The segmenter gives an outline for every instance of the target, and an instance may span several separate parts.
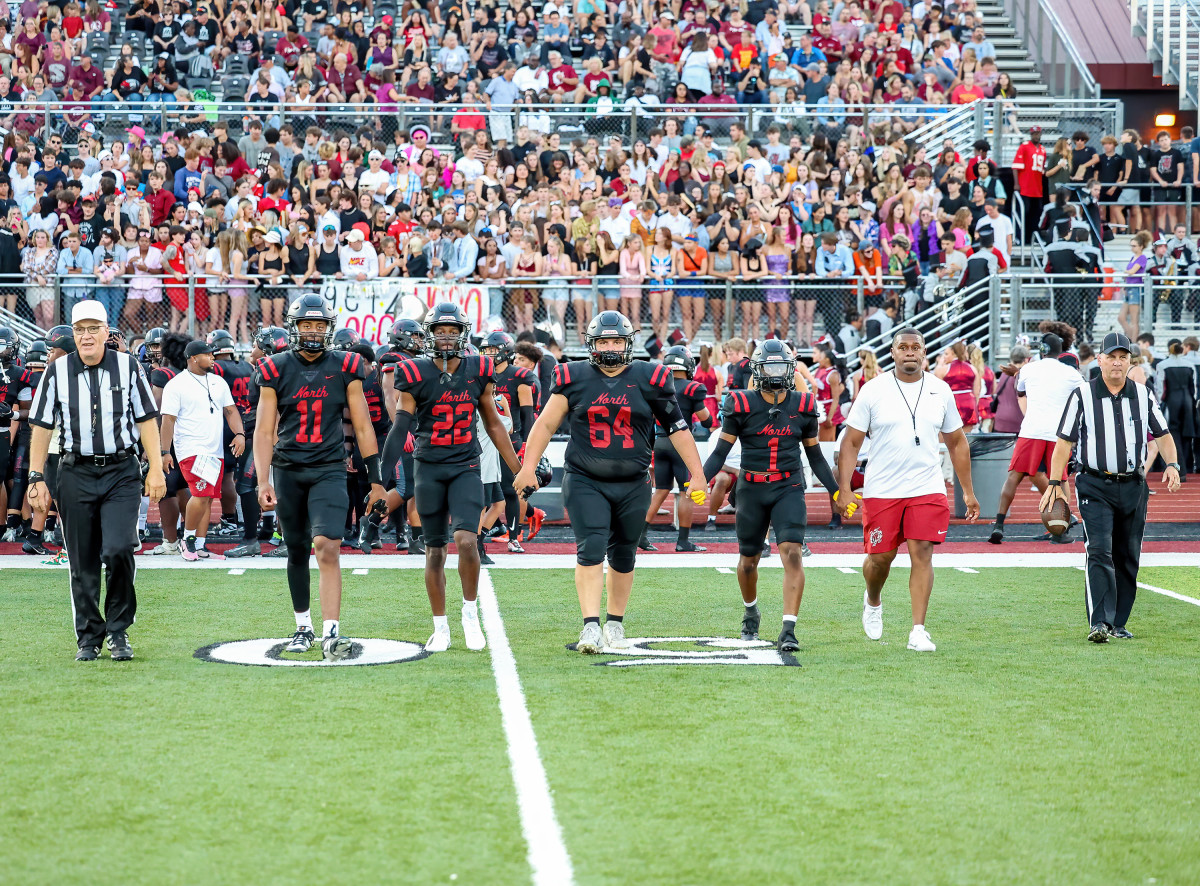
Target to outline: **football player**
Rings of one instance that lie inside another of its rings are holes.
[[[22,529],[23,485],[19,479],[22,473],[22,463],[27,472],[27,457],[22,460],[19,431],[21,425],[27,420],[32,399],[32,375],[19,359],[20,339],[12,328],[3,325],[0,329],[0,505],[7,503],[7,526],[3,537],[5,541],[16,542]],[[9,498],[6,483],[9,479],[14,481],[13,496]],[[21,490],[21,498],[15,494]]]
[[[647,525],[654,518],[675,481],[680,493],[676,501],[677,532],[676,552],[704,552],[706,548],[691,543],[689,537],[692,524],[693,502],[684,492],[689,478],[688,470],[678,452],[669,439],[668,432],[661,424],[656,424],[654,450],[654,471],[655,489],[646,517]],[[704,427],[711,427],[713,422],[704,402],[708,392],[703,385],[693,380],[696,366],[695,360],[686,346],[678,345],[667,349],[661,362],[672,370],[675,381],[675,395],[682,414],[689,425],[694,414]],[[639,549],[651,551],[657,550],[649,541],[644,527],[639,543]]]
[[[257,478],[252,451],[249,458],[242,458],[239,463],[239,471],[235,481],[235,488],[242,506],[243,520],[243,544],[226,551],[226,558],[244,558],[261,554],[261,539],[267,540],[271,538],[274,521],[274,512],[262,513],[257,494]],[[250,365],[255,368],[264,357],[283,353],[289,349],[288,334],[282,327],[264,327],[255,332],[253,347],[250,354]],[[247,386],[248,410],[243,419],[246,435],[253,441],[256,412],[259,399],[259,390],[252,375]],[[272,554],[282,557],[286,556],[286,546],[280,545]],[[260,516],[263,522],[263,535],[259,535]]]
[[[566,452],[563,493],[577,545],[576,583],[584,626],[576,649],[585,655],[626,646],[623,621],[631,591],[637,544],[643,530],[651,494],[649,471],[656,419],[668,432],[668,439],[681,457],[689,475],[686,492],[696,504],[703,504],[707,495],[705,478],[691,430],[676,401],[672,371],[664,365],[632,361],[634,326],[617,311],[603,311],[590,321],[585,338],[590,360],[556,365],[550,396],[526,443],[524,462],[513,484],[524,496],[537,486],[536,467],[554,432],[567,419],[571,433]],[[608,559],[607,619],[602,629],[599,618],[605,580],[603,562]]]
[[[286,651],[302,654],[316,641],[310,610],[309,553],[315,548],[319,572],[319,594],[324,626],[321,652],[326,660],[342,660],[350,654],[353,644],[340,633],[341,596],[340,545],[348,503],[344,448],[343,409],[348,408],[370,485],[372,504],[384,498],[379,455],[362,386],[366,371],[358,354],[330,352],[337,316],[320,295],[310,293],[295,299],[289,307],[285,324],[291,349],[260,360],[253,378],[260,391],[253,448],[261,509],[276,509],[287,549],[288,580],[297,628]]]
[[[494,382],[498,394],[504,397],[513,425],[510,435],[514,447],[519,451],[534,424],[536,399],[536,376],[534,372],[514,364],[516,341],[505,331],[497,331],[489,334],[480,351],[494,359],[496,371]],[[506,533],[496,538],[497,542],[508,541],[509,552],[522,553],[523,533],[519,526],[528,520],[529,530],[528,540],[532,540],[540,531],[545,515],[543,510],[535,508],[528,502],[519,502],[517,493],[512,487],[513,476],[503,464],[501,485],[505,495],[505,513]]]
[[[57,517],[53,509],[48,513],[33,509],[31,515],[30,527],[22,542],[22,552],[32,555],[45,556],[50,552],[41,545],[51,539]],[[31,398],[36,391],[48,362],[50,350],[47,340],[37,339],[30,343],[24,356],[25,368],[31,374],[30,382]],[[27,470],[14,477],[11,499],[15,502],[24,502],[28,476]],[[28,451],[29,424],[23,421],[18,434],[18,441],[25,436],[24,451]]]
[[[216,358],[213,373],[224,380],[228,385],[244,427],[251,410],[249,390],[254,371],[252,362],[237,360],[234,342],[229,332],[218,328],[207,335],[206,340],[211,347]],[[252,460],[252,450],[248,445],[241,456],[235,456],[231,448],[233,437],[232,429],[226,424],[224,431],[225,465],[221,495],[222,511],[222,523],[210,532],[211,537],[225,539],[236,538],[238,531],[236,509],[237,500],[236,479],[244,470],[245,463]]]
[[[406,550],[411,554],[426,554],[420,536],[420,519],[416,512],[413,497],[413,441],[406,441],[394,463],[389,460],[386,451],[384,459],[385,482],[388,492],[386,512],[372,512],[363,523],[359,541],[360,548],[367,554],[376,545],[383,520],[390,515],[396,526],[397,538],[397,550]],[[390,332],[388,350],[379,358],[379,370],[385,407],[389,421],[394,420],[399,395],[394,385],[395,369],[397,362],[422,356],[425,351],[425,329],[417,321],[402,317],[394,323]],[[407,516],[411,531],[405,529],[404,523]]]
[[[760,620],[757,598],[758,565],[769,526],[774,526],[784,570],[783,589],[783,621],[777,644],[780,652],[795,652],[800,648],[794,632],[804,586],[802,551],[807,520],[800,452],[801,442],[812,472],[837,499],[839,493],[835,478],[818,445],[818,406],[814,394],[795,392],[795,358],[790,348],[778,339],[768,339],[758,346],[750,359],[753,390],[735,390],[726,395],[722,432],[705,465],[705,471],[718,471],[736,440],[741,442],[742,453],[735,527],[739,546],[737,574],[744,605],[741,633],[742,640],[757,640]]]
[[[145,337],[146,371],[157,404],[161,407],[163,389],[170,380],[187,365],[184,350],[190,338],[179,333],[169,332],[164,327],[156,327],[147,331]],[[160,524],[164,540],[146,553],[155,556],[180,554],[179,522],[190,498],[190,491],[172,450],[172,469],[165,474],[166,493],[159,503]]]
[[[399,393],[398,406],[386,447],[389,463],[395,464],[415,421],[414,492],[427,552],[425,579],[434,621],[434,632],[425,648],[430,653],[448,650],[451,640],[445,612],[445,572],[446,548],[451,528],[458,555],[463,597],[462,622],[466,647],[479,650],[487,644],[479,622],[476,598],[480,564],[477,537],[484,496],[480,470],[481,449],[477,436],[477,414],[504,462],[516,473],[521,466],[496,408],[492,358],[481,356],[465,356],[470,326],[463,309],[448,301],[432,307],[424,321],[428,356],[395,363],[394,384]]]

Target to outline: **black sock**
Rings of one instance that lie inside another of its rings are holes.
[[[678,534],[677,543],[685,543],[689,541],[690,530],[690,526],[681,525],[678,530]]]
[[[372,511],[367,519],[376,527],[380,527],[386,517],[386,514]]]
[[[422,540],[422,527],[418,526],[412,526],[412,536],[414,540]]]
[[[585,626],[590,623],[600,624],[600,620],[599,617],[585,617],[584,622]]]
[[[998,513],[996,516],[995,521],[997,527],[1003,527],[1006,519],[1006,514],[1002,513]]]
[[[262,534],[259,536],[265,540],[269,540],[273,537],[275,526],[275,517],[273,516],[264,516],[262,519]]]
[[[57,525],[57,514],[51,514],[46,518],[45,529],[48,531],[53,532]]]
[[[222,521],[233,524],[237,524],[237,517],[236,511],[231,513],[222,513]]]
[[[606,613],[606,621],[610,622],[623,623],[623,616],[615,615],[611,613]]]
[[[21,525],[22,531],[27,533],[31,530],[32,524],[32,518],[21,521]]]
[[[258,540],[258,527],[261,510],[256,492],[252,490],[240,495],[240,499],[244,521],[243,543],[252,543]]]
[[[20,527],[21,523],[21,514],[8,514],[6,520],[7,528],[16,529]]]
[[[525,514],[527,518],[532,517],[534,512],[534,507],[531,503],[527,501],[526,504]]]

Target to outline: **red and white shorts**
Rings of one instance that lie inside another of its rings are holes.
[[[862,513],[865,553],[881,553],[896,550],[904,540],[925,540],[937,544],[945,541],[948,529],[950,512],[947,498],[944,493],[934,493],[911,498],[886,499],[882,498],[865,498],[862,504]]]
[[[1030,438],[1018,437],[1009,465],[1009,471],[1015,471],[1029,475],[1044,473],[1049,475],[1056,442]],[[1065,465],[1060,480],[1067,480]]]
[[[215,482],[209,483],[195,475],[192,470],[196,456],[190,456],[179,461],[179,468],[188,485],[189,490],[193,496],[208,498],[220,498],[224,469],[223,464]]]

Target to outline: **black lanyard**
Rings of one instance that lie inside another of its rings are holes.
[[[915,407],[910,407],[902,386],[897,377],[893,373],[893,379],[897,386],[912,419],[912,425],[914,433],[914,444],[919,447],[921,444],[916,425],[916,412],[919,407],[920,401],[920,397],[923,392],[923,388],[925,377],[923,373]]]

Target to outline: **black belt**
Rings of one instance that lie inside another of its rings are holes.
[[[1080,472],[1087,475],[1101,480],[1120,483],[1141,481],[1144,478],[1140,472],[1122,473],[1113,473],[1098,471],[1085,467],[1081,467]]]
[[[116,464],[124,461],[133,456],[135,452],[132,447],[113,454],[103,455],[84,455],[73,452],[63,453],[61,457],[62,464],[69,466],[78,464],[101,467]]]

